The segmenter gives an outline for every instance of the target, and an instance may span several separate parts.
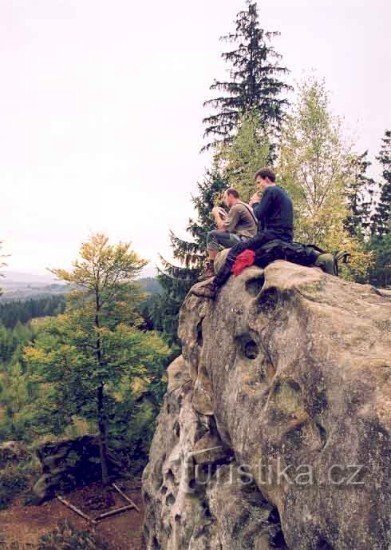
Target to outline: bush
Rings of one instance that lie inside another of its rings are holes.
[[[0,472],[0,510],[6,508],[9,503],[18,495],[22,493],[27,488],[29,480],[29,476],[26,472],[18,470],[14,467],[8,466]]]
[[[13,451],[6,449],[2,449],[0,464],[0,509],[6,508],[12,501],[16,497],[22,494],[31,486],[32,482],[38,471],[38,464],[28,450],[24,449],[17,449],[17,451]]]
[[[89,532],[76,529],[71,522],[64,520],[58,524],[57,528],[51,532],[41,537],[38,546],[38,550],[85,550],[89,549],[94,550],[109,550],[109,546],[96,535]]]

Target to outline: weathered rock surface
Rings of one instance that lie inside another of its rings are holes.
[[[84,485],[101,478],[98,437],[94,435],[85,435],[77,438],[45,443],[36,448],[36,454],[42,466],[42,474],[33,487],[33,492],[38,503],[54,497],[58,493],[68,492],[78,486]],[[117,474],[117,465],[108,455],[109,474]]]
[[[238,278],[231,277],[215,301],[188,295],[181,309],[179,334],[183,345],[182,354],[168,369],[169,384],[150,451],[150,461],[143,473],[143,492],[146,505],[145,538],[147,548],[180,549],[220,548],[225,549],[275,548],[308,549],[385,549],[391,546],[390,441],[391,413],[390,373],[391,369],[391,296],[369,286],[349,283],[315,269],[278,260],[264,270],[254,267],[246,269]]]

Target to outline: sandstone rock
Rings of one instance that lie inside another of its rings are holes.
[[[390,374],[391,368],[391,295],[368,286],[351,283],[323,273],[319,268],[308,268],[278,260],[263,270],[256,267],[247,268],[239,277],[231,277],[214,302],[188,294],[181,309],[179,335],[182,342],[182,355],[168,375],[171,389],[166,394],[150,452],[150,461],[142,475],[146,508],[145,539],[148,548],[221,548],[226,549],[288,547],[296,550],[325,549],[385,549],[391,545],[390,444],[391,410]],[[177,386],[169,376],[174,371],[179,378]],[[208,452],[208,445],[221,448]]]
[[[49,442],[41,445],[35,450],[42,467],[42,474],[35,484],[33,490],[37,503],[41,503],[46,500],[54,497],[56,493],[66,492],[78,486],[82,486],[99,479],[101,475],[98,438],[94,435],[87,435],[72,439],[68,439],[55,442]],[[118,464],[113,461],[109,454],[108,461],[109,473],[114,474],[118,473]]]

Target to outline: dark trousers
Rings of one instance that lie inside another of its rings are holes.
[[[268,242],[273,240],[278,239],[290,242],[292,241],[292,235],[285,233],[277,232],[269,230],[265,230],[258,233],[255,237],[241,242],[233,246],[227,256],[226,262],[217,275],[214,280],[214,285],[218,287],[222,286],[227,280],[231,274],[233,266],[238,255],[245,250],[251,250],[255,251]]]

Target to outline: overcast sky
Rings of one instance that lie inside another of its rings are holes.
[[[218,37],[232,30],[236,13],[245,6],[244,0],[172,0],[143,2],[130,0],[0,0],[0,136],[1,220],[0,235],[10,270],[44,274],[46,267],[69,267],[83,241],[94,231],[105,231],[112,241],[132,241],[134,248],[150,262],[150,271],[158,261],[158,252],[170,258],[168,232],[170,227],[183,237],[187,221],[192,212],[191,197],[209,162],[208,154],[198,154],[202,143],[202,117],[206,115],[201,103],[210,96],[209,87],[214,78],[224,75],[224,62],[219,56],[224,47]],[[356,136],[359,150],[369,149],[372,158],[376,155],[385,129],[391,126],[391,62],[389,33],[391,9],[389,0],[265,0],[259,2],[261,26],[282,33],[273,43],[291,72],[289,79],[292,84],[314,68],[319,77],[324,77],[331,96],[333,113],[344,116],[347,130]]]

